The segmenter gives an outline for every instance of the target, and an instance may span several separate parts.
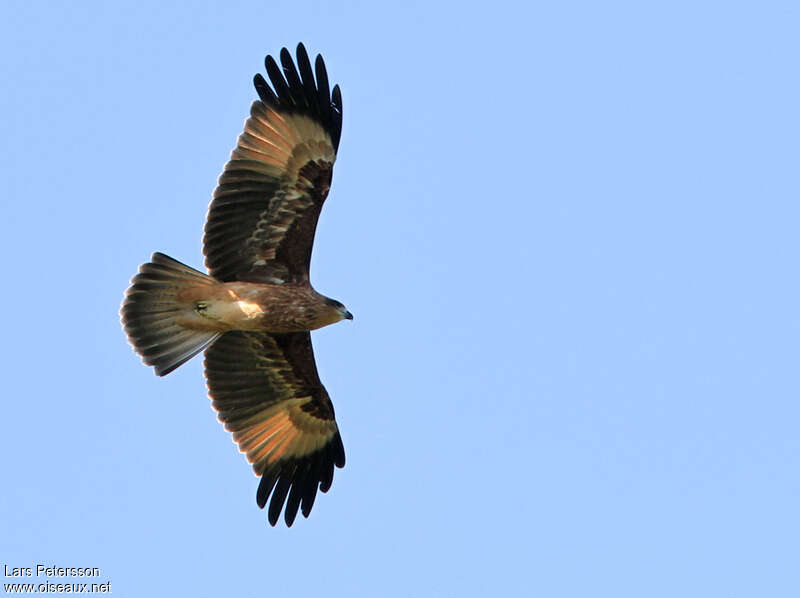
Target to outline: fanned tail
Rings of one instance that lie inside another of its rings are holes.
[[[221,335],[220,331],[199,330],[188,328],[181,323],[192,311],[193,305],[181,299],[181,293],[194,287],[211,286],[219,284],[215,279],[161,253],[153,253],[150,262],[141,265],[138,273],[132,280],[132,286],[127,290],[121,309],[121,320],[130,342],[146,364],[153,366],[158,377],[166,375],[205,349]]]

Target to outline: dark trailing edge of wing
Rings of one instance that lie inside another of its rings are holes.
[[[318,488],[323,494],[330,489],[334,475],[334,466],[341,468],[345,465],[344,449],[339,432],[323,447],[311,454],[298,458],[278,461],[263,472],[257,491],[256,500],[259,508],[265,508],[270,496],[268,512],[269,523],[275,527],[285,502],[284,520],[287,526],[292,526],[300,507],[304,517],[308,517],[313,506]]]
[[[279,110],[308,115],[318,121],[330,136],[334,149],[338,151],[342,124],[342,103],[341,92],[337,84],[330,93],[326,69],[322,55],[317,55],[315,63],[316,80],[305,48],[301,42],[297,47],[297,63],[299,70],[295,65],[288,50],[284,48],[280,52],[281,69],[271,55],[266,57],[265,62],[267,73],[272,84],[272,89],[261,74],[255,74],[254,84],[260,98],[265,103]]]

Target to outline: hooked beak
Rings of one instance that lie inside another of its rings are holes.
[[[349,311],[345,309],[343,312],[344,319],[351,320],[353,320],[353,315]]]

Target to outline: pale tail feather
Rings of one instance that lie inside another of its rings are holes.
[[[154,366],[156,375],[163,376],[169,373],[209,346],[220,336],[221,332],[187,329],[178,322],[192,307],[178,300],[178,293],[187,287],[219,284],[216,280],[161,253],[153,253],[150,262],[140,266],[139,272],[132,280],[132,285],[126,292],[121,311],[121,318],[126,333],[133,347],[147,365]]]

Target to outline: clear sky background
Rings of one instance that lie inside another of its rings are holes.
[[[799,278],[800,10],[796,2],[324,3],[3,2],[0,8],[0,169],[2,173],[2,473],[0,547],[2,565],[98,566],[117,596],[388,596],[684,597],[800,596]],[[272,529],[255,503],[256,479],[209,406],[199,358],[160,380],[131,352],[119,324],[118,308],[129,279],[156,249],[200,268],[202,227],[212,190],[256,95],[251,82],[266,56],[301,41],[326,59],[331,80],[343,87],[344,127],[332,190],[319,224],[311,271],[315,288],[346,303],[356,318],[313,334],[320,374],[334,402],[348,458],[327,495],[319,495],[310,518]]]

